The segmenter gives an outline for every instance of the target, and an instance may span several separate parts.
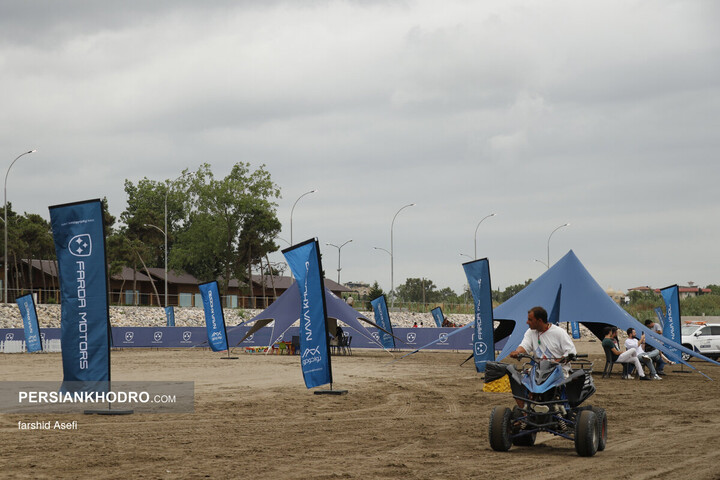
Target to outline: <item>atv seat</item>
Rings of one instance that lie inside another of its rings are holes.
[[[611,349],[604,347],[605,357],[606,355],[606,361],[603,372],[603,378],[610,377],[613,367],[616,362],[614,361]],[[628,377],[628,368],[630,364],[626,363],[621,363],[623,369],[622,378]]]

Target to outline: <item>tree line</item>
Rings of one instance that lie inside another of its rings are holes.
[[[219,279],[224,292],[232,279],[248,282],[255,268],[261,267],[268,254],[280,248],[274,242],[282,227],[276,213],[280,190],[263,165],[253,170],[249,163],[239,162],[234,165],[230,173],[224,178],[215,178],[209,164],[203,164],[195,171],[185,170],[174,180],[156,181],[144,178],[136,183],[125,179],[124,187],[127,197],[127,204],[119,219],[110,214],[106,198],[102,199],[106,239],[106,254],[109,264],[109,275],[119,273],[124,266],[140,271],[152,267],[164,267],[166,234],[167,240],[169,269],[189,273],[202,282]],[[8,203],[8,265],[14,265],[17,290],[40,287],[21,283],[22,274],[20,259],[56,260],[50,223],[37,214],[18,215]]]

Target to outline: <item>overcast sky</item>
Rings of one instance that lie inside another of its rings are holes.
[[[0,166],[3,172],[20,152],[39,149],[15,163],[7,180],[7,195],[15,210],[49,217],[47,206],[105,196],[115,216],[125,209],[124,179],[168,180],[207,161],[220,178],[238,161],[266,166],[283,193],[277,211],[283,238],[290,241],[290,211],[300,194],[318,189],[298,202],[293,215],[293,241],[319,238],[327,277],[337,279],[337,249],[324,245],[354,240],[342,249],[341,281],[377,282],[390,289],[390,255],[373,247],[390,248],[391,219],[401,207],[416,202],[397,216],[394,227],[394,286],[411,277],[425,277],[459,292],[466,281],[461,264],[474,254],[474,233],[479,220],[494,212],[477,230],[478,257],[489,257],[493,288],[501,288],[540,276],[546,267],[548,236],[559,224],[572,223],[551,236],[550,263],[572,249],[603,288],[720,283],[720,29],[720,2],[712,0],[530,1],[127,1],[120,2],[4,0],[0,6]]]

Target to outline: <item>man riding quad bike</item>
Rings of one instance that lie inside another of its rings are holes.
[[[591,373],[592,362],[577,359],[573,354],[559,361],[545,360],[535,361],[530,355],[521,354],[517,357],[531,360],[520,366],[519,372],[514,365],[497,362],[487,362],[484,381],[488,383],[508,375],[512,393],[518,405],[513,408],[495,406],[490,417],[489,438],[491,449],[498,451],[508,451],[512,445],[521,446],[534,446],[537,432],[546,432],[574,441],[577,453],[581,456],[591,456],[605,448],[607,436],[607,418],[604,409],[590,406],[579,406],[596,391]]]

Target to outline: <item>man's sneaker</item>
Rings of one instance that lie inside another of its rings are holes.
[[[661,376],[665,376],[667,375],[666,372],[662,371],[658,371],[657,374]]]
[[[631,375],[627,375],[623,377],[623,379],[628,380],[633,380],[634,378],[635,377]]]
[[[649,380],[647,381],[652,380],[649,377],[649,376],[643,376],[638,378],[640,379],[638,380]]]
[[[653,376],[653,380],[662,380],[662,377],[656,374],[656,375]]]

